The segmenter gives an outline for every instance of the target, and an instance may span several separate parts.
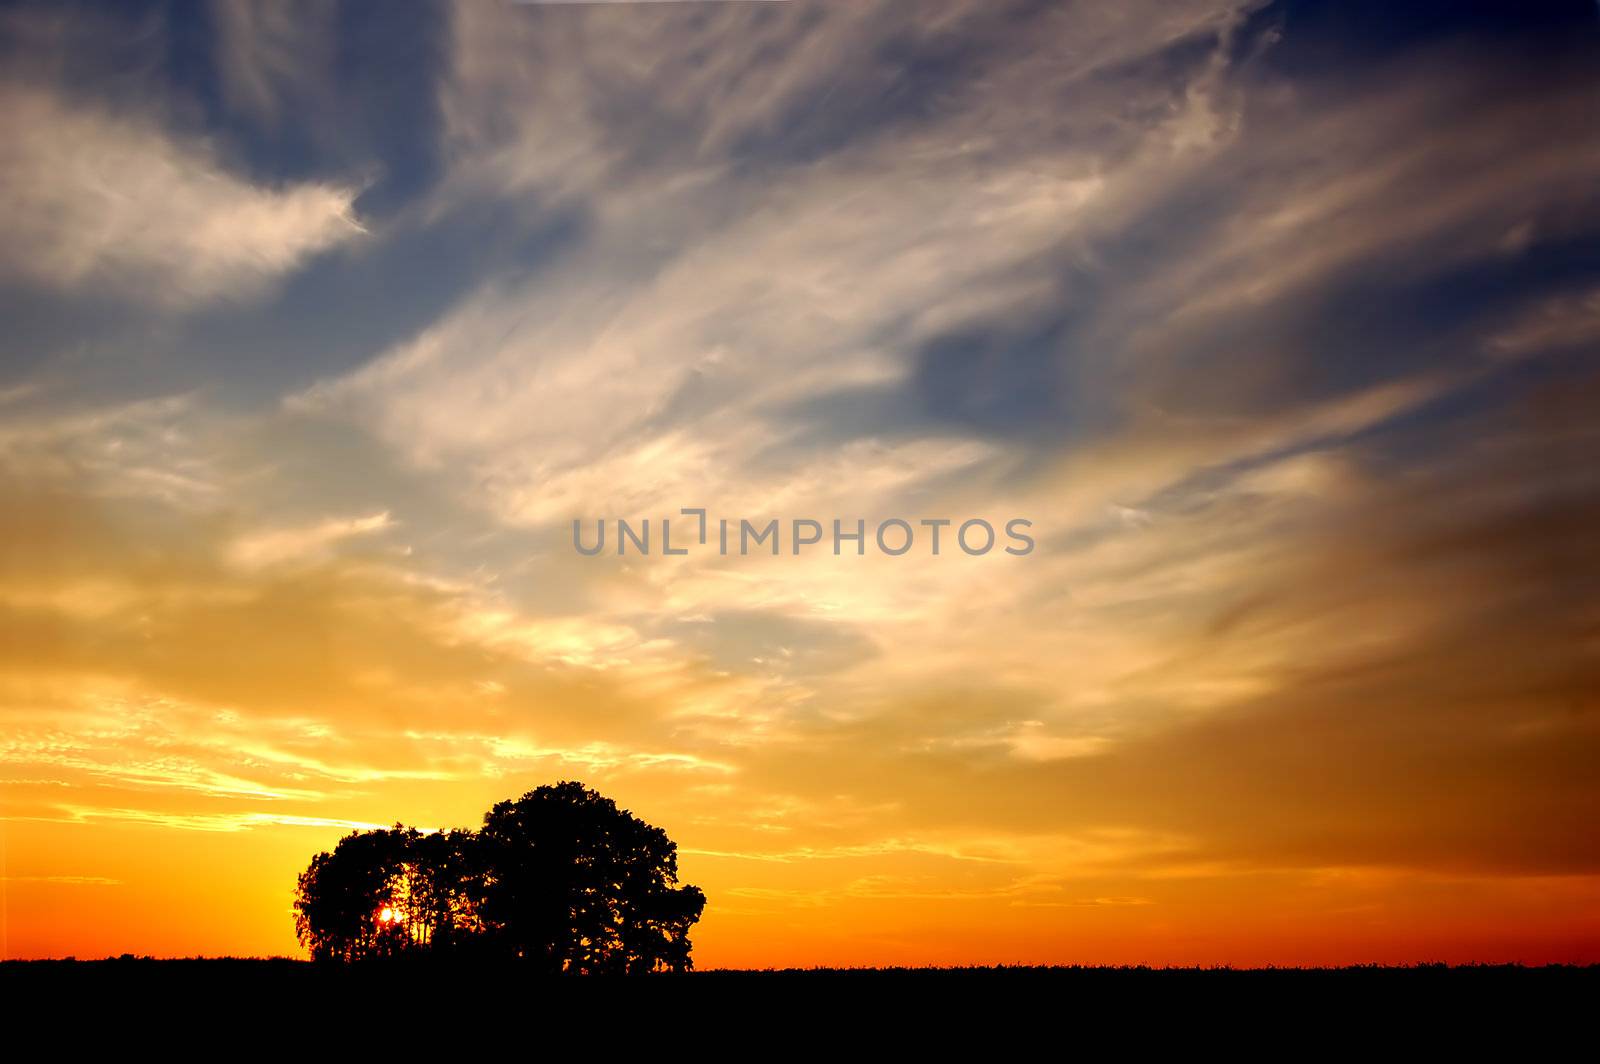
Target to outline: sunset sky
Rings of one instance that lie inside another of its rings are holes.
[[[0,18],[0,906],[4,956],[299,955],[290,903],[297,872],[352,828],[475,826],[491,803],[561,779],[582,780],[668,832],[709,907],[693,935],[696,965],[1600,961],[1600,14],[1594,4],[837,2],[538,5],[461,3],[8,4]],[[867,551],[754,554],[578,555],[571,522],[674,517],[687,506],[724,518],[868,522]],[[869,529],[888,518],[1031,519],[1032,554],[881,553]]]

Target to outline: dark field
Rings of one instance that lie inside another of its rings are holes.
[[[1363,1053],[1379,1045],[1390,1053],[1438,1054],[1444,1044],[1515,1046],[1518,1056],[1557,1054],[1585,1039],[1600,985],[1600,967],[1437,966],[1324,969],[1177,969],[1036,967],[727,971],[626,978],[538,978],[520,967],[382,963],[333,968],[289,959],[127,960],[5,962],[0,965],[0,1002],[11,1020],[73,1030],[72,1016],[93,1015],[95,1032],[125,1031],[197,1045],[199,1036],[157,1018],[181,1014],[204,1026],[246,1025],[270,1041],[325,1030],[357,1047],[381,1027],[385,1037],[426,1037],[458,1048],[527,1028],[603,1031],[625,1037],[667,1031],[699,1043],[768,1055],[772,1048],[822,1047],[847,1037],[853,1051],[903,1056],[910,1043],[1022,1054],[1065,1038],[1108,1036],[1130,1051],[1157,1045],[1271,1047],[1275,1056],[1292,1058],[1335,1045]],[[1294,1047],[1273,1039],[1273,1032],[1293,1032]]]
[[[86,990],[123,987],[198,986],[306,989],[435,985],[462,986],[536,982],[546,986],[595,984],[651,986],[765,983],[906,983],[928,988],[937,986],[1037,988],[1188,989],[1330,991],[1391,994],[1499,989],[1588,994],[1600,988],[1600,966],[1443,965],[1388,966],[1368,965],[1337,968],[1119,967],[1040,966],[738,969],[707,969],[679,975],[562,977],[537,975],[516,964],[375,961],[352,965],[320,964],[289,958],[207,958],[165,959],[125,956],[93,960],[66,959],[0,962],[0,992],[39,987]]]

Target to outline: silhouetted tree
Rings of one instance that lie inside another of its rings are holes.
[[[498,803],[487,815],[479,838],[490,875],[485,884],[482,912],[496,950],[529,959],[542,970],[632,973],[664,969],[681,971],[690,968],[688,930],[703,912],[705,897],[698,887],[677,886],[676,847],[664,832],[619,809],[613,801],[572,781],[533,790],[518,800]]]
[[[441,951],[460,952],[473,948],[481,940],[485,927],[480,913],[486,875],[476,834],[465,829],[423,834],[415,833],[411,847],[414,862],[412,888],[418,901],[410,918],[418,930],[420,944]]]
[[[576,782],[562,782],[498,804],[485,816],[483,830],[424,833],[405,827],[348,834],[331,853],[318,854],[299,878],[295,902],[297,933],[314,959],[350,962],[378,957],[477,954],[519,958],[542,971],[630,973],[691,968],[689,930],[704,910],[705,897],[697,887],[677,885],[676,847],[664,833]]]
[[[341,839],[333,852],[317,854],[298,881],[295,903],[297,933],[314,960],[353,961],[398,953],[411,945],[402,934],[404,921],[396,918],[396,910],[405,894],[406,866],[412,833],[398,825],[394,829],[354,833]]]

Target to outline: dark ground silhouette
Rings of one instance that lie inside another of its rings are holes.
[[[1155,1036],[1251,1038],[1274,1024],[1300,1024],[1296,1042],[1282,1044],[1286,1055],[1362,1030],[1381,1033],[1386,1048],[1437,1052],[1436,1037],[1453,1032],[1456,1037],[1493,1028],[1515,1037],[1523,1053],[1562,1030],[1586,1023],[1600,987],[1600,966],[1464,966],[1239,969],[1192,968],[1031,967],[712,970],[638,978],[541,976],[526,964],[491,960],[382,960],[361,964],[326,964],[290,959],[157,959],[0,962],[0,999],[10,1003],[109,1003],[156,1015],[176,1002],[225,1014],[237,1008],[342,1024],[378,1015],[415,1023],[413,1008],[432,1016],[482,1016],[489,1027],[515,1016],[540,1016],[543,1022],[569,1025],[597,1010],[636,1024],[653,1003],[676,1025],[689,1015],[719,1038],[735,1023],[777,1022],[784,1039],[806,1036],[818,1024],[837,1033],[842,1016],[860,1033],[932,1036],[955,1029],[997,1040],[997,1049],[1029,1026],[1042,1034],[1115,1024],[1121,1038],[1140,1045]],[[1394,1040],[1402,1032],[1427,1039],[1414,1043]],[[1139,1016],[1136,1026],[1113,1017]]]
[[[769,972],[699,971],[646,978],[533,975],[528,965],[485,962],[322,964],[300,960],[130,960],[0,963],[0,1000],[22,1028],[71,1035],[85,1025],[125,1045],[204,1045],[197,1021],[225,1024],[227,1044],[283,1037],[294,1047],[367,1053],[392,1039],[414,1052],[436,1041],[459,1053],[524,1036],[548,1042],[556,1031],[617,1052],[636,1038],[656,1051],[731,1046],[759,1059],[776,1055],[875,1053],[895,1060],[928,1043],[950,1056],[970,1045],[975,1059],[1023,1059],[1049,1047],[1116,1045],[1129,1051],[1271,1049],[1274,1060],[1327,1056],[1438,1059],[1467,1041],[1478,1055],[1515,1046],[1506,1059],[1560,1059],[1587,1042],[1600,968],[1445,967],[1262,970],[1097,968],[828,969]]]

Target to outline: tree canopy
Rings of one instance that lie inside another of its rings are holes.
[[[631,973],[692,968],[689,930],[704,910],[705,896],[696,886],[678,885],[676,845],[663,832],[577,782],[561,782],[494,805],[479,831],[422,832],[405,826],[347,834],[330,853],[319,853],[299,877],[294,905],[298,938],[316,960],[350,962],[379,957],[462,956],[516,958],[543,972]]]

